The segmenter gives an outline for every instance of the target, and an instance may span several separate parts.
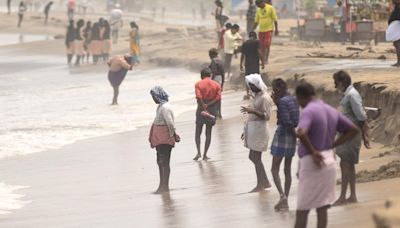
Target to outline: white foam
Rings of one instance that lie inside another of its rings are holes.
[[[15,193],[16,191],[27,188],[28,187],[22,186],[13,186],[7,185],[3,183],[0,183],[0,214],[7,214],[12,212],[12,211],[20,209],[24,207],[30,201],[24,201],[21,199],[25,196],[22,194]]]
[[[61,64],[59,59],[55,59],[52,63],[53,67],[14,73],[10,75],[0,75],[0,102],[2,106],[2,118],[0,118],[0,158],[21,155],[25,155],[51,149],[55,149],[78,140],[132,130],[150,123],[154,117],[156,107],[148,91],[155,85],[162,85],[169,94],[177,115],[184,112],[195,108],[195,102],[191,105],[182,105],[183,101],[194,97],[194,84],[200,76],[182,69],[162,69],[147,71],[136,71],[130,72],[120,89],[119,106],[110,106],[112,95],[112,90],[107,79],[107,73],[69,74],[68,68]],[[44,65],[50,60],[43,58],[34,58],[37,63]],[[8,59],[8,61],[18,61],[15,59]]]

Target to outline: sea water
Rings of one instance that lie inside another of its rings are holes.
[[[1,106],[0,131],[0,159],[7,157],[25,155],[62,147],[64,145],[83,139],[131,130],[143,125],[150,124],[154,117],[157,106],[153,101],[149,93],[150,89],[156,85],[163,86],[170,95],[173,106],[177,115],[184,112],[195,109],[194,94],[194,83],[200,79],[198,75],[183,69],[168,68],[148,70],[135,69],[129,73],[120,88],[119,106],[110,106],[113,92],[107,78],[107,70],[95,72],[86,69],[79,73],[82,69],[90,67],[85,66],[78,68],[66,66],[66,60],[58,56],[9,56],[5,58],[0,51],[1,64],[14,66],[15,70],[8,69],[5,73],[0,72],[0,102]],[[193,102],[186,101],[193,98]]]

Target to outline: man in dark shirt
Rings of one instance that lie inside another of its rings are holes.
[[[262,69],[264,69],[264,63],[259,46],[259,42],[257,39],[257,35],[254,31],[249,33],[249,37],[250,39],[244,42],[242,46],[242,52],[240,64],[240,69],[245,71],[245,76],[252,74],[260,74],[260,60]],[[249,96],[249,90],[247,87],[247,96]],[[244,64],[244,69],[243,66],[243,62]]]

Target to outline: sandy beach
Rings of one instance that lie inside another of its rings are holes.
[[[259,194],[246,193],[255,185],[254,167],[248,159],[248,153],[240,139],[243,127],[243,118],[239,107],[248,103],[242,100],[244,94],[238,65],[240,59],[234,59],[235,73],[224,92],[223,105],[224,118],[215,128],[210,153],[211,161],[192,162],[195,153],[194,132],[195,106],[193,85],[200,77],[197,72],[208,62],[208,49],[216,45],[215,34],[210,26],[193,26],[156,23],[144,17],[140,20],[143,54],[142,63],[129,75],[122,89],[121,104],[118,108],[108,107],[111,91],[106,78],[106,66],[85,65],[79,68],[67,68],[63,39],[55,39],[64,35],[66,22],[55,16],[45,28],[38,14],[29,14],[21,30],[14,27],[16,16],[0,15],[0,33],[16,35],[0,46],[0,99],[5,108],[0,135],[4,136],[0,150],[0,182],[10,186],[4,202],[0,193],[0,215],[0,227],[218,227],[293,227],[295,215],[297,179],[294,180],[289,200],[290,211],[276,214],[274,207],[279,197],[275,188]],[[390,42],[371,47],[351,58],[310,58],[307,54],[321,52],[344,56],[351,54],[347,46],[365,48],[365,45],[342,45],[338,43],[322,43],[322,47],[310,43],[290,41],[287,36],[274,38],[270,63],[263,75],[268,84],[274,77],[284,77],[292,87],[302,80],[311,82],[318,87],[319,95],[332,105],[337,105],[340,97],[334,88],[332,73],[340,69],[349,70],[367,106],[382,108],[382,114],[372,122],[373,150],[363,149],[357,171],[379,171],[382,180],[377,181],[363,173],[365,182],[357,185],[359,204],[331,208],[329,212],[329,227],[375,227],[372,215],[376,210],[384,208],[386,200],[397,196],[400,189],[399,169],[390,175],[378,170],[384,165],[400,160],[398,131],[399,127],[399,70],[390,67],[396,56],[386,51],[393,48]],[[177,110],[177,128],[183,140],[174,148],[171,163],[171,193],[162,195],[152,194],[159,182],[155,151],[148,144],[148,125],[154,116],[156,107],[147,91],[155,84],[162,83],[172,92],[172,102]],[[122,54],[128,51],[127,36],[123,35],[120,42],[113,49],[113,53]],[[270,170],[272,157],[267,151],[263,158],[268,177],[272,181]],[[284,34],[293,25],[294,20],[283,20],[281,28]],[[276,118],[269,122],[270,136],[275,132]],[[310,217],[309,227],[315,227],[316,219],[313,212]],[[292,169],[293,176],[297,170],[297,156]],[[92,19],[99,18],[98,14],[87,16]],[[377,59],[384,54],[386,60]],[[340,177],[339,164],[336,177]],[[123,34],[128,34],[125,26]]]

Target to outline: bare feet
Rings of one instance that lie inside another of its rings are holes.
[[[203,156],[203,160],[206,161],[212,158],[205,156]]]
[[[347,202],[348,201],[344,198],[340,198],[332,205],[335,206],[341,206],[346,204]]]
[[[268,189],[267,190],[273,187],[272,186],[268,181],[267,181],[264,185],[264,189]]]
[[[288,202],[287,198],[281,198],[279,202],[274,206],[276,207],[274,207],[276,211],[281,211],[290,209],[289,208]]]
[[[254,193],[264,191],[264,187],[262,186],[256,186],[254,189],[249,192],[250,193]]]
[[[201,158],[201,154],[197,154],[193,159],[194,161],[198,161],[199,158]]]
[[[169,192],[169,188],[164,188],[166,189],[162,188],[160,188],[156,190],[153,194],[160,194],[164,193]]]
[[[357,198],[353,197],[351,197],[347,199],[346,202],[347,203],[351,204],[354,203],[358,203],[358,202]]]

